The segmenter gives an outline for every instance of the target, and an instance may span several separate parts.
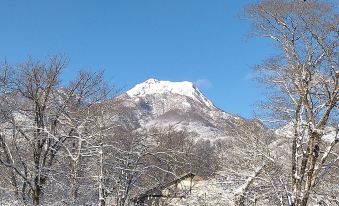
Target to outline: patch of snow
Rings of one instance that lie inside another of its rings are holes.
[[[204,125],[199,122],[183,122],[172,120],[174,121],[163,121],[153,120],[143,125],[142,126],[147,129],[156,128],[167,128],[175,126],[173,127],[177,131],[186,131],[190,133],[193,133],[194,140],[208,140],[212,142],[222,139],[230,138],[224,134],[222,131],[220,131],[215,128],[207,126]]]
[[[182,102],[183,107],[186,108],[190,108],[191,106],[191,104],[187,102]]]
[[[331,142],[333,141],[337,138],[339,138],[337,135],[338,135],[337,133],[337,129],[333,127],[326,127],[325,130],[324,135],[322,137],[323,140],[327,142]]]
[[[279,136],[283,136],[285,137],[292,138],[294,133],[293,130],[293,122],[289,122],[288,124],[275,130],[275,134]]]
[[[189,194],[184,198],[176,198],[168,199],[165,205],[174,206],[202,205],[207,206],[225,206],[234,205],[232,200],[234,195],[228,190],[227,186],[223,184],[216,180],[211,179],[209,180],[203,180],[198,182],[193,186],[191,190],[191,194]]]

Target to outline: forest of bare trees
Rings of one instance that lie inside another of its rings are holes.
[[[1,200],[20,204],[44,205],[61,204],[72,205],[95,204],[104,205],[108,202],[119,205],[127,205],[132,194],[142,190],[154,184],[159,184],[190,170],[194,170],[203,175],[211,174],[209,162],[200,166],[199,155],[204,153],[205,147],[194,143],[184,131],[176,131],[170,127],[162,130],[156,129],[149,131],[132,131],[114,124],[109,120],[114,110],[109,103],[112,88],[108,87],[103,78],[103,73],[92,73],[81,71],[76,78],[66,85],[61,83],[61,75],[67,64],[67,59],[62,56],[54,56],[46,60],[34,60],[30,59],[21,64],[12,65],[5,62],[1,66],[1,96],[0,161],[0,171],[2,178],[0,182],[0,192]],[[213,160],[213,156],[208,157]]]

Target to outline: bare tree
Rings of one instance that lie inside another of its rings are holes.
[[[87,165],[86,169],[92,169],[90,162],[100,159],[100,150],[99,139],[104,135],[104,130],[107,130],[103,123],[103,118],[101,102],[106,100],[109,95],[110,91],[103,78],[103,73],[101,72],[92,74],[84,71],[80,71],[78,77],[67,87],[62,89],[61,101],[70,101],[60,114],[59,121],[62,126],[61,130],[68,136],[68,141],[63,143],[61,146],[61,153],[58,155],[65,158],[68,166],[70,187],[69,195],[71,204],[78,204],[79,192],[80,186],[84,187],[88,187],[88,185],[80,185],[78,179],[83,179],[84,184],[90,180],[91,178],[85,177],[86,171],[83,165]],[[68,97],[72,97],[71,101]]]
[[[180,131],[176,132],[170,128],[164,129],[156,129],[131,131],[116,127],[110,127],[110,135],[105,135],[102,140],[102,168],[102,183],[101,188],[104,188],[103,197],[108,199],[106,204],[129,205],[129,200],[132,196],[149,188],[156,184],[162,184],[184,173],[185,169],[189,169],[186,156],[186,152],[183,148],[187,146],[185,138],[185,133]],[[183,144],[175,144],[171,139],[177,139]]]
[[[234,137],[222,140],[217,143],[217,151],[220,156],[221,170],[217,172],[216,178],[221,182],[227,182],[227,192],[233,195],[231,202],[235,205],[239,206],[248,205],[264,204],[269,202],[272,205],[284,205],[286,201],[282,198],[285,194],[284,187],[282,183],[286,180],[283,174],[284,170],[283,163],[284,157],[276,151],[279,144],[271,131],[264,127],[257,120],[247,122],[243,122],[240,126],[241,130],[234,131],[235,136]]]
[[[99,130],[96,119],[99,115],[91,107],[106,96],[108,91],[103,81],[103,73],[93,74],[80,72],[79,77],[67,87],[60,87],[60,76],[68,61],[63,56],[53,56],[47,62],[30,60],[22,64],[14,66],[4,63],[1,67],[0,85],[1,89],[0,99],[1,105],[1,129],[0,142],[1,146],[0,155],[0,164],[8,169],[15,195],[18,200],[19,190],[22,198],[26,204],[31,198],[33,205],[40,205],[45,194],[48,190],[47,186],[54,180],[53,174],[62,171],[56,171],[54,166],[64,153],[69,160],[71,169],[71,194],[74,204],[77,194],[77,176],[76,166],[90,141],[94,136],[93,132]]]
[[[262,0],[248,6],[245,13],[253,22],[255,34],[272,39],[278,47],[281,55],[268,59],[263,65],[258,66],[259,78],[263,83],[267,84],[272,91],[268,101],[263,105],[272,117],[272,121],[292,124],[293,132],[291,139],[291,154],[290,165],[291,178],[289,200],[289,205],[307,205],[311,193],[316,192],[318,183],[322,181],[321,174],[324,169],[331,169],[329,163],[337,160],[338,156],[333,150],[339,141],[339,137],[334,135],[335,131],[328,131],[334,129],[338,123],[338,98],[339,88],[338,83],[339,79],[338,62],[338,27],[339,19],[335,7],[327,1],[311,1],[281,0],[274,1]],[[328,132],[333,133],[332,138],[328,139],[323,138]]]
[[[53,162],[58,143],[52,138],[50,138],[50,134],[55,134],[56,122],[51,120],[50,115],[52,115],[50,102],[59,83],[59,76],[66,63],[65,59],[57,57],[53,57],[47,63],[30,60],[13,68],[7,64],[2,67],[3,73],[2,79],[3,83],[2,103],[12,109],[9,113],[2,113],[7,118],[9,126],[4,128],[1,140],[4,149],[3,152],[11,157],[11,161],[0,159],[0,163],[13,170],[13,172],[23,180],[22,191],[23,200],[26,201],[27,186],[29,188],[34,205],[39,205],[42,194],[43,187],[46,181],[48,171]],[[8,100],[8,94],[14,95],[10,102]],[[25,150],[22,142],[26,141]],[[28,121],[21,121],[24,117]],[[9,132],[13,135],[8,136]]]

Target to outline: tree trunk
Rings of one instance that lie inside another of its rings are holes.
[[[71,189],[70,194],[71,192],[70,197],[71,195],[72,204],[75,205],[77,203],[78,193],[77,176],[76,167],[76,161],[73,161],[72,159],[71,164]]]
[[[38,186],[36,189],[32,190],[32,196],[33,204],[34,206],[38,206],[40,205],[40,201],[41,191]]]
[[[244,184],[239,187],[235,193],[234,198],[234,202],[235,206],[245,206],[245,194],[248,189],[248,187],[252,184],[254,180],[260,173],[265,166],[265,164],[262,165],[257,167],[251,176],[247,178]]]
[[[99,189],[98,187],[99,191],[98,190],[99,194],[99,206],[105,206],[106,201],[105,200],[105,191],[103,183],[103,175],[104,177],[103,170],[103,153],[102,146],[101,144],[99,150],[100,160],[99,158],[100,167],[99,184]]]

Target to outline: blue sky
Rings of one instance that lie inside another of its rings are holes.
[[[227,0],[103,0],[99,1],[89,0],[41,0],[23,1],[15,0],[7,1],[1,0],[0,13],[0,59],[5,59],[12,63],[23,61],[29,56],[40,58],[55,54],[62,53],[70,58],[70,63],[63,77],[65,81],[73,77],[78,70],[85,68],[93,71],[98,70],[105,70],[106,78],[111,81],[119,88],[128,89],[134,85],[149,78],[154,78],[162,80],[180,81],[185,80],[196,82],[205,95],[211,99],[217,106],[228,112],[249,118],[253,116],[254,104],[262,98],[262,92],[256,83],[251,79],[253,66],[259,63],[266,57],[274,52],[271,44],[266,40],[255,38],[246,38],[250,28],[249,22],[238,18],[243,6],[252,1],[246,0],[231,1]]]

